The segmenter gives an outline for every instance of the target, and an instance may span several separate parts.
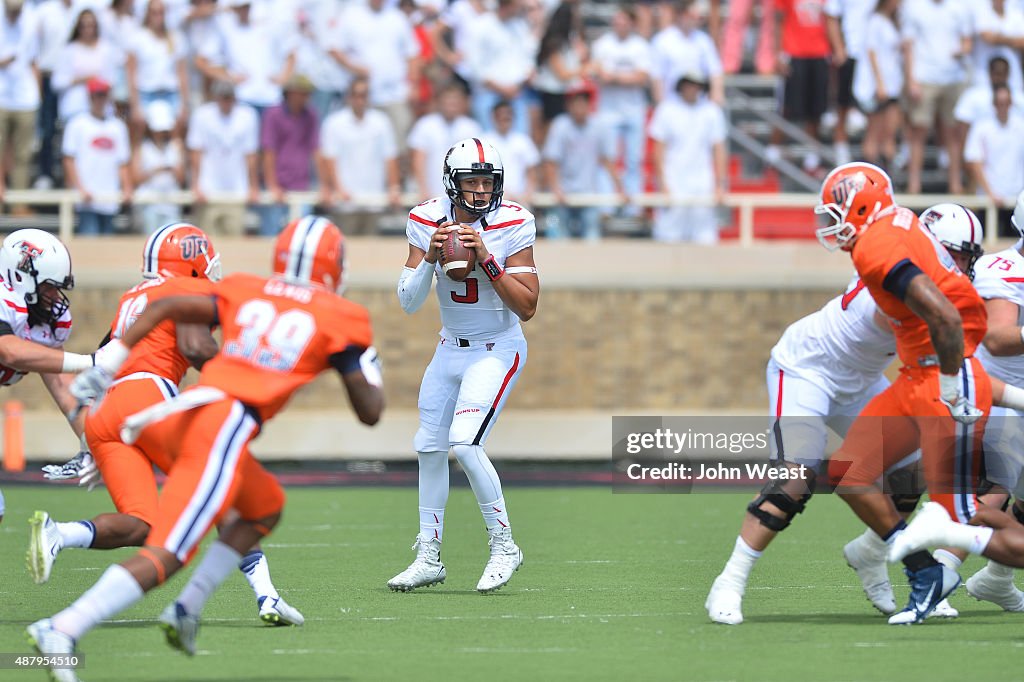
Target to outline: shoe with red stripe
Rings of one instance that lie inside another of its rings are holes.
[[[422,535],[418,535],[412,547],[417,551],[417,556],[413,563],[405,570],[388,581],[387,585],[393,591],[407,592],[420,587],[426,587],[444,583],[446,576],[446,569],[440,561],[440,541],[435,538],[428,539]]]
[[[512,576],[523,563],[523,551],[512,541],[511,529],[506,527],[500,527],[489,531],[490,558],[485,568],[483,574],[476,588],[478,592],[485,593],[496,591],[508,583]]]

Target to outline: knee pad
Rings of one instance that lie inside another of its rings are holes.
[[[461,444],[454,444],[451,447],[455,455],[461,466],[465,469],[466,463],[472,457],[476,454],[477,449],[482,451],[482,447],[477,445]]]
[[[889,494],[896,509],[902,514],[911,514],[916,508],[923,493],[916,484],[916,476],[914,471],[909,468],[904,468],[892,472],[886,478]]]
[[[816,478],[812,472],[807,480],[809,490],[794,497],[786,489],[786,484],[792,484],[793,480],[782,480],[772,481],[765,485],[758,497],[748,505],[747,511],[756,518],[760,524],[773,531],[779,532],[788,527],[797,514],[802,513],[813,494]],[[784,513],[784,518],[777,517],[761,507],[767,502],[771,504]]]

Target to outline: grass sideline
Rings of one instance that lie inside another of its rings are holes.
[[[447,516],[444,557],[449,576],[445,585],[405,594],[390,593],[384,583],[412,559],[416,498],[414,488],[291,488],[284,522],[265,547],[277,587],[308,619],[304,628],[265,628],[256,619],[255,601],[241,574],[231,578],[205,610],[197,657],[191,660],[166,647],[154,619],[184,581],[180,575],[140,604],[85,637],[78,648],[85,656],[84,680],[281,682],[293,680],[747,680],[814,681],[995,679],[1018,671],[1023,617],[971,599],[960,589],[950,601],[961,611],[960,620],[894,628],[870,608],[839,550],[862,527],[833,495],[816,498],[756,569],[745,603],[747,622],[737,628],[710,624],[702,607],[706,591],[731,549],[747,495],[615,495],[597,488],[519,488],[506,490],[516,536],[525,553],[525,565],[507,587],[494,595],[480,596],[473,590],[486,558],[486,540],[475,503],[468,489],[453,489]],[[107,496],[64,487],[7,486],[7,515],[0,527],[0,571],[4,609],[0,619],[0,652],[29,653],[22,631],[29,622],[59,610],[94,582],[105,566],[128,552],[68,550],[60,556],[49,585],[33,585],[24,567],[29,514],[38,507],[63,520],[87,517],[110,508]],[[1,680],[44,680],[44,672],[1,670]],[[906,599],[905,580],[893,569],[898,602]],[[965,579],[982,564],[973,558],[961,572]]]

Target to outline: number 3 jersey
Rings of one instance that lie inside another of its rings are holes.
[[[478,263],[476,268],[464,282],[456,282],[445,276],[439,261],[435,266],[438,298],[442,325],[441,335],[450,338],[454,337],[472,340],[486,340],[519,324],[519,318],[504,304]],[[507,258],[535,244],[536,238],[536,226],[533,214],[515,202],[505,201],[495,210],[484,215],[471,226],[482,234],[483,243],[499,265],[504,269]],[[454,220],[454,209],[448,197],[437,197],[417,206],[409,214],[407,233],[409,243],[425,251],[429,250],[431,237],[439,225]]]
[[[52,329],[48,324],[30,324],[28,307],[22,296],[8,287],[1,279],[0,281],[0,323],[6,324],[14,336],[54,348],[60,348],[65,344],[71,332],[72,320],[70,310],[65,311]],[[0,365],[0,385],[5,386],[13,385],[22,379],[26,373]]]
[[[215,299],[222,340],[221,351],[204,365],[200,374],[199,384],[218,388],[228,395],[257,410],[262,420],[267,420],[283,408],[293,393],[329,367],[359,369],[358,356],[372,344],[372,332],[368,310],[327,290],[293,285],[276,278],[268,279],[246,274],[233,274],[216,283],[206,283]]]

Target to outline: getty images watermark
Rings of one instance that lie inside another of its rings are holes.
[[[738,490],[757,491],[768,481],[810,477],[810,469],[798,465],[788,466],[773,459],[773,440],[775,436],[772,421],[763,417],[613,417],[613,491],[618,492],[734,492]]]

